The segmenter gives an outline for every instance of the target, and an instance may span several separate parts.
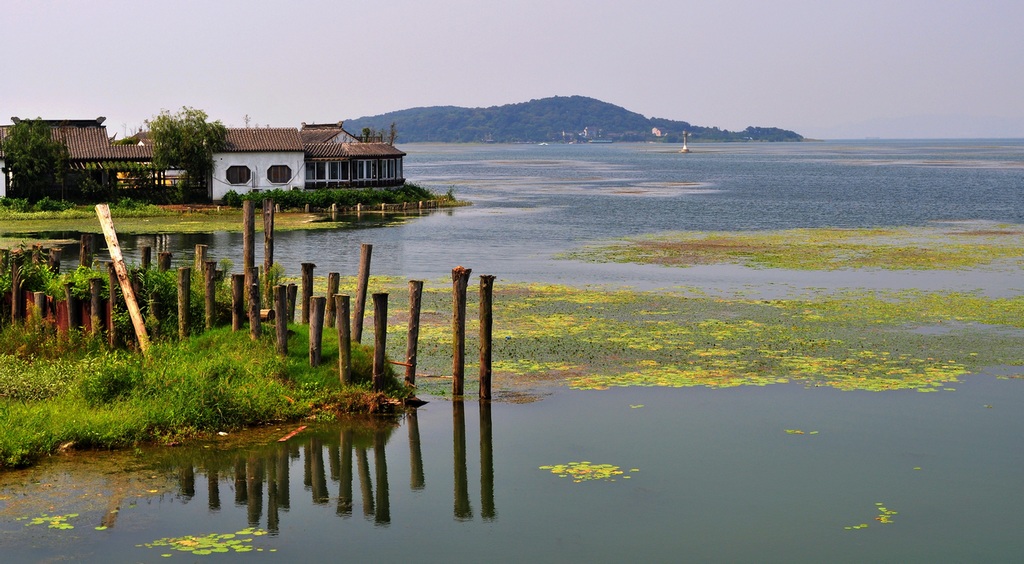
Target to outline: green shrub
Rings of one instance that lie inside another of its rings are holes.
[[[65,201],[55,200],[47,196],[39,200],[34,206],[36,211],[50,212],[55,211],[65,211],[74,207],[73,203]]]
[[[128,357],[124,355],[107,355],[106,362],[96,362],[97,366],[82,377],[79,384],[79,388],[85,400],[93,407],[128,397],[142,381],[142,370],[137,359]]]

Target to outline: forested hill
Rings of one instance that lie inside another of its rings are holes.
[[[661,118],[649,118],[615,105],[584,96],[556,97],[486,108],[466,108],[451,106],[422,107],[397,111],[375,116],[346,120],[343,127],[351,133],[360,134],[365,127],[377,131],[387,131],[393,122],[396,126],[399,142],[583,142],[596,139],[611,141],[654,141],[681,142],[683,130],[688,132],[690,141],[801,141],[804,137],[792,131],[771,127],[749,127],[742,131],[732,131]]]

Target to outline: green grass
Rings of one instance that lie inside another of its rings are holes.
[[[172,442],[199,434],[314,416],[332,417],[339,411],[371,411],[387,407],[386,396],[401,397],[407,393],[389,373],[387,394],[371,393],[369,368],[373,352],[358,345],[354,353],[355,385],[342,387],[338,380],[336,343],[325,338],[323,364],[315,369],[308,366],[308,327],[293,325],[288,357],[277,356],[271,336],[252,341],[247,332],[232,333],[229,328],[215,329],[181,343],[156,343],[146,356],[123,352],[91,351],[87,346],[60,359],[46,359],[7,353],[2,358],[5,368],[0,371],[0,467],[23,466],[42,456],[69,448],[117,448],[145,441]]]

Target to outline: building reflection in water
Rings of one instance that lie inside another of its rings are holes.
[[[187,501],[195,497],[196,471],[205,472],[207,483],[207,503],[211,513],[221,510],[221,480],[233,485],[235,506],[245,508],[249,526],[256,527],[264,525],[271,534],[279,531],[282,509],[288,511],[290,504],[290,473],[293,463],[301,458],[303,487],[313,505],[334,504],[336,516],[351,518],[355,501],[354,482],[358,480],[362,514],[379,526],[387,526],[392,520],[386,446],[401,421],[396,418],[363,418],[343,421],[340,428],[309,430],[287,440],[231,453],[204,451],[193,456],[179,449],[170,461],[179,481],[178,496]],[[453,518],[459,521],[472,521],[474,514],[469,493],[465,404],[462,400],[449,403],[452,409],[454,497]],[[496,519],[491,417],[491,403],[481,400],[479,408],[480,517],[488,521]],[[410,469],[409,486],[411,490],[424,490],[427,483],[421,447],[418,416],[415,410],[404,416],[407,431]],[[332,497],[331,484],[336,484],[337,495]]]

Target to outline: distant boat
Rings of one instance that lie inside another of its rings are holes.
[[[688,134],[685,130],[683,133],[683,145],[680,151],[678,152],[683,153],[688,153],[691,151],[690,150],[687,145],[687,140]]]
[[[593,138],[595,139],[591,139],[587,142],[597,144],[604,144],[613,143],[613,141],[609,139],[597,138]]]

